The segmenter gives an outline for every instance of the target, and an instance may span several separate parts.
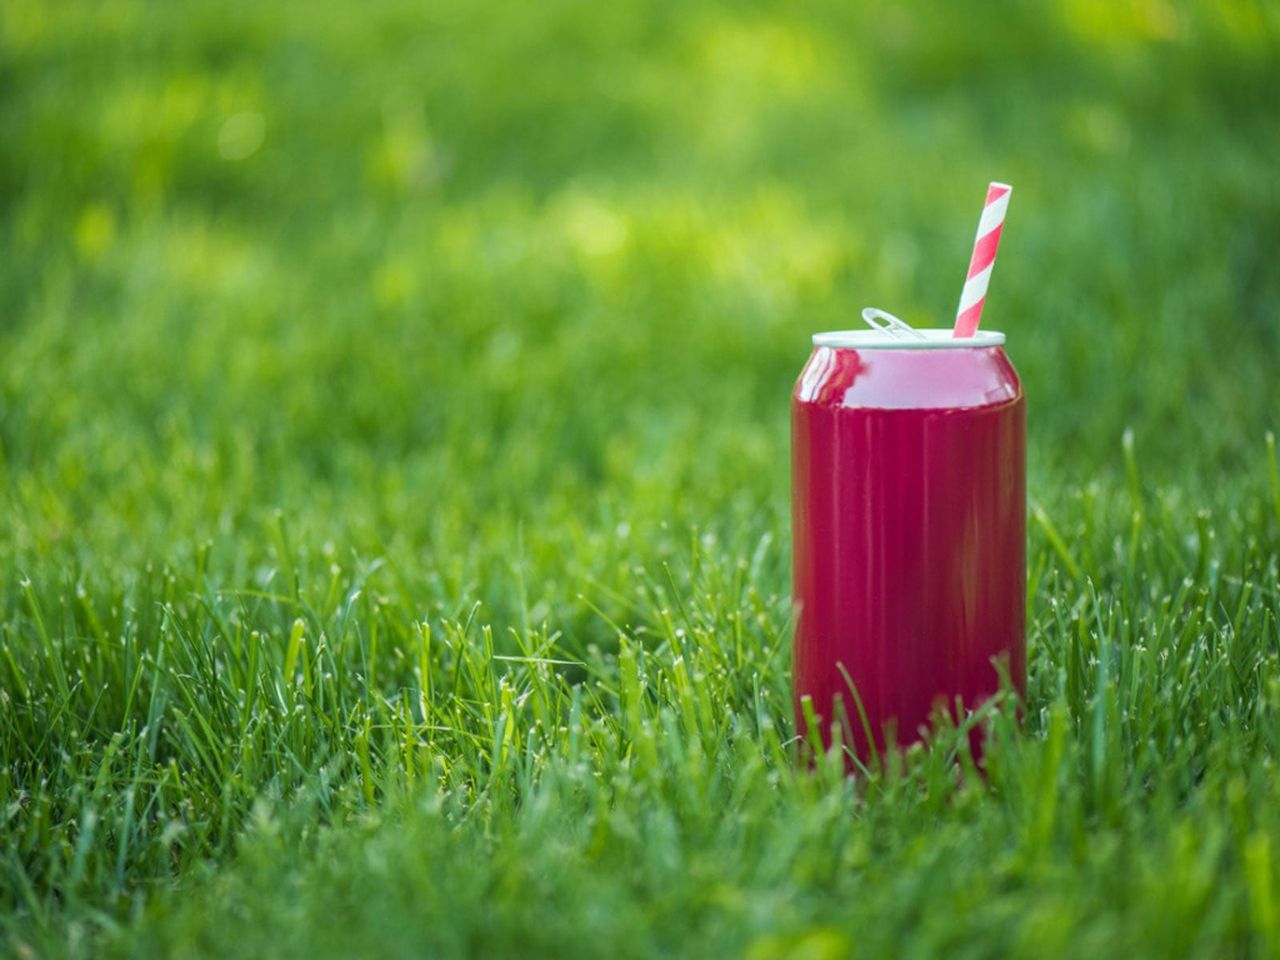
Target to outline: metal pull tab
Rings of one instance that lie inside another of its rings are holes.
[[[895,316],[877,308],[867,307],[862,312],[862,316],[865,322],[874,329],[897,339],[914,339],[923,340],[927,339],[923,334]]]

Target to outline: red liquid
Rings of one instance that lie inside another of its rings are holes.
[[[855,686],[880,752],[891,727],[900,746],[918,739],[936,704],[976,706],[1000,688],[996,660],[1003,658],[1019,694],[1025,690],[1025,404],[1018,376],[1000,347],[917,350],[816,348],[793,394],[794,692],[798,727],[804,733],[801,696],[811,697],[828,743],[837,698],[842,698],[857,755],[866,762],[872,753],[841,665]]]

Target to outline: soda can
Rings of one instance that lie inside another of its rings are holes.
[[[864,763],[891,743],[904,746],[920,738],[937,709],[974,709],[998,690],[1005,670],[1020,696],[1025,693],[1025,403],[1021,383],[1003,348],[1004,335],[993,330],[956,340],[950,330],[912,330],[896,320],[893,328],[818,334],[792,397],[793,491],[794,698],[798,728],[806,733],[805,697],[829,748],[833,722],[842,728],[842,739]]]

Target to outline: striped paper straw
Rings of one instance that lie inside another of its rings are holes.
[[[954,338],[971,337],[977,332],[1012,188],[1006,184],[992,182],[989,186],[975,241],[966,281],[963,289],[953,333]]]

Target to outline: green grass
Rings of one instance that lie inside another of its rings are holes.
[[[4,1],[0,21],[0,951],[18,956],[658,955],[781,957],[1280,955],[1280,476],[1271,432],[1280,429],[1279,178],[1280,23],[1270,6],[1239,3],[1002,4],[980,16],[945,3],[850,10],[850,5],[325,3],[302,6]],[[1017,187],[985,324],[1005,330],[1030,401],[1029,687],[1022,724],[1008,700],[991,708],[986,774],[975,773],[963,730],[943,729],[869,779],[846,780],[837,757],[805,768],[789,708],[788,395],[814,330],[849,326],[868,303],[929,326],[953,310],[987,180]]]

